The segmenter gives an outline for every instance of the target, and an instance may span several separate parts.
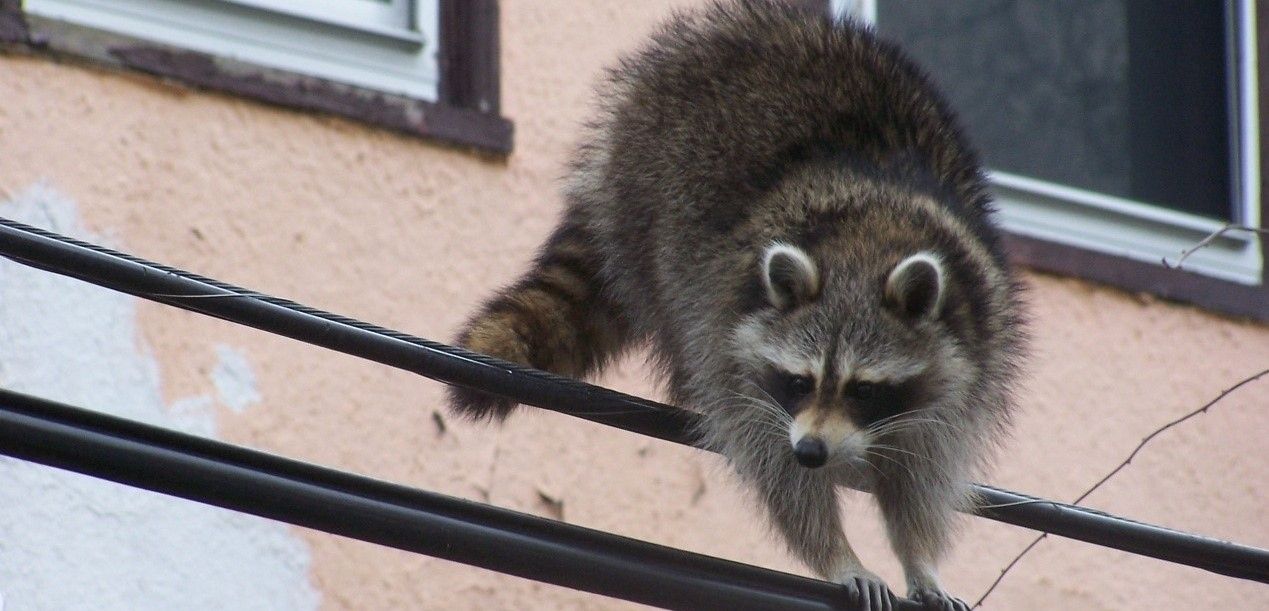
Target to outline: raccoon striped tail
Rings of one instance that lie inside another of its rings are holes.
[[[466,349],[569,377],[581,378],[593,373],[619,352],[627,339],[627,325],[615,305],[604,294],[598,272],[600,261],[589,241],[589,236],[585,229],[567,219],[543,246],[531,269],[512,285],[495,295],[466,323],[457,340]],[[451,386],[449,390],[449,403],[457,413],[471,419],[504,419],[516,405],[514,401],[482,392]]]

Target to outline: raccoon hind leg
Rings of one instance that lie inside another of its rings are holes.
[[[592,244],[589,232],[575,219],[566,218],[545,243],[530,269],[514,283],[493,296],[464,326],[456,342],[469,350],[565,376],[581,378],[594,373],[616,355],[628,341],[628,326],[617,305],[606,295],[599,275],[600,259]],[[516,405],[513,400],[452,385],[449,390],[449,402],[456,412],[471,419],[505,418]]]

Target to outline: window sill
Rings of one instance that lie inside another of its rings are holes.
[[[391,94],[314,77],[259,66],[67,24],[25,14],[18,0],[0,0],[0,49],[86,60],[92,64],[149,74],[199,88],[231,94],[295,110],[326,113],[402,133],[495,156],[506,156],[513,148],[513,123],[497,114],[395,94]]]
[[[1223,222],[1100,194],[994,171],[991,180],[1002,228],[1011,233],[1155,264],[1166,258],[1172,259],[1225,226]],[[1261,284],[1263,260],[1258,237],[1244,232],[1229,232],[1213,240],[1187,260],[1186,267],[1192,271],[1223,280],[1254,286]]]
[[[1075,277],[1202,307],[1223,314],[1269,322],[1269,290],[1263,281],[1267,259],[1263,237],[1232,231],[1194,251],[1180,269],[1166,267],[1162,260],[1175,261],[1224,225],[1219,222],[995,172],[992,177],[992,188],[998,208],[998,221],[1006,234],[1005,245],[1013,262],[1042,271]]]
[[[1009,257],[1015,264],[1039,271],[1074,277],[1134,292],[1148,293],[1166,300],[1190,304],[1224,315],[1269,323],[1269,289],[1264,284],[1250,285],[1215,278],[1180,269],[1170,269],[1159,263],[1149,263],[1016,234],[1006,234],[1004,244]]]

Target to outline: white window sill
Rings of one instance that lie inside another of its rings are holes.
[[[993,172],[990,176],[998,208],[998,221],[1004,229],[1012,233],[1163,266],[1164,259],[1174,263],[1181,254],[1224,226],[1222,222],[1097,193],[1000,172]],[[1229,232],[1189,256],[1183,265],[1186,270],[1245,285],[1259,285],[1262,281],[1261,241],[1250,232]]]

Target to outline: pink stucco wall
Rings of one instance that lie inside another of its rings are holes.
[[[516,273],[555,220],[562,163],[588,112],[590,88],[602,66],[636,43],[675,2],[513,0],[502,3],[503,112],[516,123],[516,152],[505,161],[494,161],[341,120],[275,109],[242,100],[37,57],[0,56],[0,196],[43,181],[78,202],[87,225],[131,253],[429,338],[448,339],[466,311]],[[787,570],[802,571],[766,532],[758,513],[715,457],[559,416],[525,409],[501,430],[448,420],[443,434],[432,419],[442,409],[440,384],[191,314],[142,303],[138,339],[163,367],[163,394],[170,399],[206,392],[216,343],[231,345],[248,357],[262,402],[240,413],[222,409],[217,415],[222,438],[305,460],[700,552]],[[1002,453],[992,483],[1068,501],[1114,466],[1151,429],[1201,404],[1237,380],[1269,365],[1269,328],[1066,279],[1028,274],[1035,338],[1013,439]],[[1231,396],[1207,414],[1157,439],[1127,469],[1085,504],[1150,522],[1268,547],[1265,435],[1269,430],[1268,379]],[[627,604],[304,530],[312,555],[311,577],[326,609],[626,609]],[[1017,567],[986,606],[993,609],[1269,608],[1269,588],[1074,542],[1050,538]],[[962,597],[974,599],[1033,534],[987,521],[967,520],[961,542],[944,571],[948,587]],[[849,500],[850,530],[866,561],[894,583],[902,583],[865,497]],[[631,392],[656,396],[636,358],[602,381]],[[563,501],[562,517],[541,497]]]

